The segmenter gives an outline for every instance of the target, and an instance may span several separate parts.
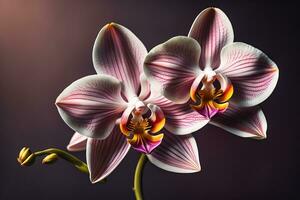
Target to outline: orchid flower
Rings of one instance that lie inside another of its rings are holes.
[[[163,96],[175,103],[189,105],[192,110],[196,111],[207,119],[209,123],[224,129],[236,135],[243,137],[248,137],[260,139],[266,138],[266,133],[267,125],[265,117],[261,109],[257,105],[264,101],[271,94],[275,87],[279,76],[279,71],[275,63],[261,51],[247,44],[239,42],[233,42],[234,36],[232,25],[227,16],[219,8],[207,8],[198,15],[193,24],[189,32],[188,37],[182,36],[175,37],[155,47],[150,51],[145,60],[144,67],[145,74],[152,84],[160,88]]]
[[[153,164],[165,170],[181,173],[189,173],[199,171],[200,167],[196,142],[191,133],[205,125],[208,121],[186,105],[175,104],[155,92],[155,88],[151,87],[142,72],[143,64],[147,51],[142,42],[128,29],[115,23],[110,23],[101,29],[96,39],[93,50],[93,63],[97,74],[84,77],[74,82],[59,95],[56,101],[57,108],[63,120],[76,132],[72,138],[68,147],[70,151],[86,150],[87,163],[90,173],[90,178],[93,183],[100,181],[110,174],[119,164],[128,152],[131,147],[141,153],[145,153]],[[174,134],[189,134],[184,136],[178,136]]]

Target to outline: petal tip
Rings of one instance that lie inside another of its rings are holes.
[[[215,14],[219,12],[220,13],[224,13],[225,14],[221,9],[213,6],[207,8],[203,11],[213,12]]]
[[[216,11],[218,8],[212,6],[207,8],[204,10],[211,11]]]
[[[73,146],[75,145],[69,144],[68,144],[66,148],[67,148],[68,151],[72,152],[76,152],[84,150],[84,148],[77,148]]]
[[[103,176],[99,178],[94,177],[90,176],[90,181],[93,185],[94,184],[98,183],[104,180],[107,176]]]
[[[265,134],[263,134],[256,137],[253,137],[253,139],[262,140],[266,140],[267,139],[267,135]]]
[[[68,151],[72,151],[73,150],[70,144],[68,144],[66,148],[67,148]]]
[[[62,108],[62,103],[58,100],[56,100],[55,103],[54,103],[57,108]]]
[[[193,172],[197,173],[195,172],[200,172],[201,170],[201,166],[199,164],[197,167],[196,166],[194,170],[196,170]]]
[[[54,106],[59,106],[59,105],[61,101],[60,94],[56,99],[54,103],[56,105]]]
[[[108,23],[106,26],[109,30],[110,29],[115,28],[117,25],[117,23],[113,22]]]
[[[190,163],[190,172],[188,173],[196,173],[201,171],[201,167],[200,163],[199,158],[195,158],[197,159],[194,159],[192,163]]]
[[[92,184],[96,184],[97,182],[101,181],[101,179],[97,179],[90,177],[90,181]]]

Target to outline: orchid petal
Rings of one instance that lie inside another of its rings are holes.
[[[199,159],[198,150],[196,142],[192,135],[177,136],[170,133],[166,130],[163,130],[165,136],[161,144],[157,148],[153,150],[151,154],[147,155],[150,161],[151,162],[158,167],[168,171],[179,173],[192,173],[197,172],[201,170]]]
[[[84,136],[102,139],[106,138],[110,133],[115,125],[115,121],[120,117],[121,113],[126,107],[125,101],[121,98],[121,82],[112,76],[104,75],[92,75],[80,79],[74,82],[63,91],[57,98],[56,103],[59,112],[63,120],[73,129]]]
[[[189,91],[192,84],[194,80],[200,72],[200,69],[197,67],[200,53],[200,46],[194,39],[182,36],[179,36],[172,38],[166,42],[157,46],[151,50],[145,60],[144,69],[145,73],[147,77],[155,86],[160,88],[164,96],[170,100],[177,103],[186,103],[189,99]]]
[[[175,104],[167,99],[161,96],[155,96],[157,97],[152,96],[154,97],[150,97],[148,101],[160,107],[163,111],[166,119],[165,128],[173,134],[178,135],[184,135],[192,133],[200,129],[204,126],[209,122],[209,119],[199,114],[197,111],[193,110],[189,104]]]
[[[262,102],[267,98],[268,98],[273,91],[278,81],[279,71],[275,63],[267,57],[264,53],[257,49],[247,44],[239,42],[235,42],[226,46],[222,51],[221,56],[221,66],[216,71],[228,77],[231,81],[233,85],[234,89],[234,93],[232,99],[234,103],[240,106],[254,106]]]
[[[147,50],[141,41],[128,29],[123,26],[114,23],[110,23],[102,28],[99,33],[96,39],[93,50],[93,62],[97,73],[102,73],[111,75],[117,78],[124,83],[125,87],[125,94],[127,98],[137,95],[140,84],[140,75],[142,71],[143,62],[147,54]]]
[[[214,69],[219,66],[220,62],[220,53],[222,48],[226,45],[233,42],[234,35],[233,30],[231,23],[228,18],[223,11],[217,8],[210,7],[204,10],[199,14],[193,23],[188,36],[193,38],[197,40],[201,47],[202,52],[200,58],[199,65],[203,70],[207,67]]]
[[[151,92],[151,86],[145,75],[146,74],[141,74],[140,78],[141,86],[141,90],[139,95],[139,99],[141,100],[145,100],[146,99],[150,96]]]
[[[68,151],[72,151],[74,152],[78,151],[82,151],[86,149],[86,147],[87,137],[84,136],[76,132],[75,132],[70,141],[67,147]]]
[[[87,142],[87,146],[86,155],[88,168],[90,172],[90,179],[93,184],[102,180],[106,177],[118,166],[125,156],[129,150],[130,146],[127,141],[125,137],[120,133],[118,125],[117,127],[116,125],[110,136],[104,140],[95,139],[89,138]]]
[[[223,113],[219,113],[211,119],[210,124],[212,124],[223,129],[241,137],[248,137],[258,139],[266,139],[267,124],[266,119],[261,109],[257,107],[245,108],[240,108],[230,103],[228,109]]]

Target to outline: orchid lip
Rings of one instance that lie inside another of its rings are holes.
[[[210,77],[206,74],[196,79],[190,90],[190,97],[192,102],[191,107],[202,115],[209,119],[219,112],[225,112],[229,105],[229,101],[233,94],[233,86],[227,78],[220,74],[216,74],[210,73]]]
[[[150,104],[147,109],[146,107],[141,110],[136,109],[136,106],[129,109],[123,113],[120,124],[120,130],[127,138],[128,143],[136,150],[140,152],[148,154],[160,144],[163,138],[164,134],[161,133],[157,134],[164,126],[165,122],[165,118],[162,111],[158,106]],[[146,116],[150,113],[149,117]]]

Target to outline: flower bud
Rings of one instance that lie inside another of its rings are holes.
[[[42,164],[52,164],[53,163],[58,159],[58,155],[56,153],[52,153],[48,155],[42,160]]]
[[[32,153],[28,147],[23,147],[19,154],[19,158],[18,156],[17,161],[23,166],[28,166],[32,165],[35,159],[35,155],[33,154]]]

